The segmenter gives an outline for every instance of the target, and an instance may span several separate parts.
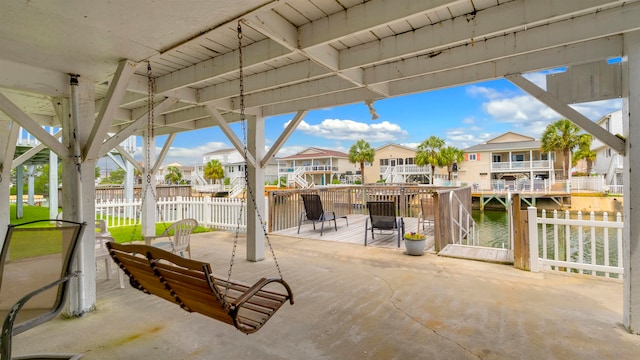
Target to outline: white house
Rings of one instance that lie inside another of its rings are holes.
[[[596,159],[593,165],[592,173],[603,174],[608,185],[622,185],[623,156],[617,153],[608,146],[594,138],[591,149],[596,152]],[[623,129],[622,110],[618,110],[602,117],[597,123],[598,124],[613,134],[623,134]]]

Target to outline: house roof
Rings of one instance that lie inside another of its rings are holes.
[[[288,160],[305,159],[328,158],[348,158],[348,154],[338,151],[311,147],[304,150],[296,154],[284,157],[277,158],[280,160]]]
[[[479,144],[463,149],[464,152],[481,152],[494,151],[517,150],[539,150],[541,147],[541,141],[537,140],[534,138],[523,135],[513,132],[507,132],[489,140],[483,144]],[[501,141],[509,138],[514,139],[522,139],[519,141]]]
[[[386,144],[381,146],[375,149],[376,151],[384,149],[384,148],[392,146],[402,148],[413,151],[416,151],[416,148],[414,148],[406,146],[400,144],[392,143],[388,143]]]
[[[237,151],[233,148],[223,148],[225,149],[220,149],[205,153],[204,156],[222,154],[228,154],[234,152],[232,151]]]

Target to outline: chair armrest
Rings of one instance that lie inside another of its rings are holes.
[[[17,317],[19,312],[22,308],[31,298],[72,279],[73,278],[79,276],[80,271],[76,271],[67,275],[44,286],[24,296],[19,300],[9,309],[8,313],[5,318],[3,324],[2,332],[3,338],[5,334],[11,334],[13,331],[14,323]],[[29,321],[38,321],[40,318],[30,319]],[[27,330],[32,327],[28,327],[23,330]],[[54,315],[57,311],[53,313]]]
[[[279,278],[262,278],[252,286],[240,296],[231,304],[232,308],[236,309],[240,307],[253,296],[261,290],[262,288],[270,283],[277,282],[283,285],[287,292],[289,298],[290,304],[294,304],[293,296],[292,292],[288,284],[283,280]]]

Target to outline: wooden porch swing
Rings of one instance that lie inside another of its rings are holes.
[[[235,233],[232,255],[226,280],[214,276],[210,264],[196,260],[187,259],[153,246],[138,244],[118,244],[112,241],[106,244],[110,255],[129,278],[131,286],[148,294],[152,294],[178,305],[187,312],[196,312],[216,320],[232,325],[246,334],[253,333],[260,329],[287,300],[293,305],[293,294],[289,286],[284,280],[278,263],[259,211],[255,203],[255,195],[249,186],[247,168],[245,166],[245,180],[250,198],[261,224],[277,270],[280,278],[262,278],[252,285],[230,280],[239,236],[242,211],[240,212]],[[239,64],[241,116],[244,139],[244,157],[247,158],[247,145],[245,122],[243,83],[242,42],[241,21],[238,21]],[[276,283],[284,288],[284,292],[266,288],[277,287]],[[150,85],[150,93],[154,87]],[[149,122],[153,118],[150,113]],[[246,202],[247,196],[243,196]]]

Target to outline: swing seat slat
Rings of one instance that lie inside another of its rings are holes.
[[[110,241],[107,245],[111,256],[129,278],[133,287],[148,294],[152,294],[178,305],[188,312],[194,312],[234,326],[239,330],[248,334],[259,330],[284,303],[288,301],[293,305],[293,295],[289,286],[284,280],[277,278],[269,279],[263,278],[254,284],[250,285],[235,281],[228,281],[214,277],[210,264],[192,259],[186,259],[156,247],[138,244],[118,244]],[[284,293],[264,288],[273,283],[278,283],[285,289]]]

